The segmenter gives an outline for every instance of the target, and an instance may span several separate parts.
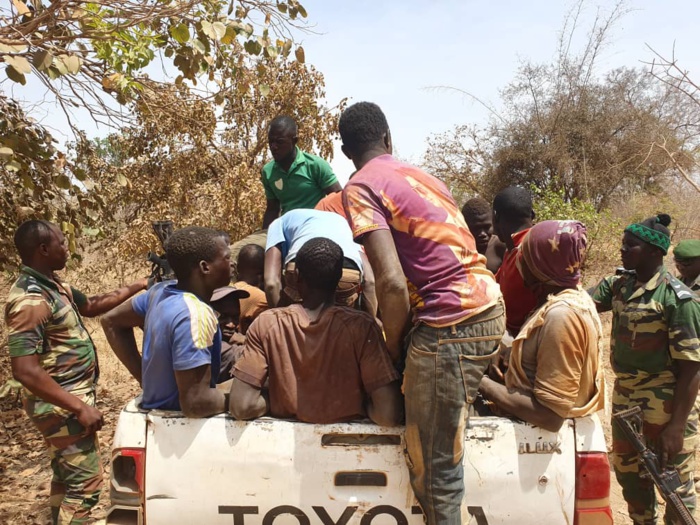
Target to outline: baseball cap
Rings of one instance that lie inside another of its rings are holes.
[[[210,302],[214,302],[219,301],[233,294],[233,297],[240,299],[243,298],[247,298],[250,296],[249,292],[237,288],[233,286],[227,286],[216,289],[213,293]]]

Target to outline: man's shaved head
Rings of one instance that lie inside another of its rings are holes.
[[[369,102],[359,102],[348,107],[342,114],[339,120],[338,126],[343,144],[351,153],[360,153],[380,142],[389,131],[388,123],[384,114],[381,109],[377,104]]]
[[[309,288],[334,293],[342,275],[344,254],[340,246],[330,239],[318,237],[310,239],[300,249],[296,257],[296,266],[300,279],[304,280]]]
[[[219,249],[218,240],[225,241],[222,232],[209,228],[191,226],[175,231],[167,240],[164,247],[167,255],[167,259],[179,280],[187,280],[194,269],[198,266],[200,261],[213,262]]]
[[[14,237],[14,242],[22,261],[26,263],[31,259],[38,247],[42,244],[46,244],[51,241],[52,229],[57,227],[50,222],[43,220],[30,220],[21,224],[16,231]]]
[[[265,251],[262,247],[256,244],[248,244],[241,248],[237,261],[237,267],[239,274],[248,270],[254,270],[262,272],[264,267]]]
[[[288,116],[279,116],[271,121],[269,128],[269,132],[275,131],[280,132],[287,132],[295,136],[298,132],[298,128],[296,123],[294,119]]]
[[[485,254],[491,237],[492,223],[492,211],[491,207],[487,201],[480,197],[476,197],[467,201],[463,207],[462,211],[465,221],[475,240],[477,251],[482,254]]]
[[[533,206],[531,193],[526,189],[520,186],[510,186],[498,193],[495,198],[493,204],[493,209],[497,215],[512,220],[524,219],[528,220],[534,218]]]

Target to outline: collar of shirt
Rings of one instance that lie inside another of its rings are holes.
[[[46,287],[50,288],[56,291],[62,291],[58,283],[60,282],[56,276],[53,276],[53,279],[25,265],[21,265],[20,270],[21,273],[24,273],[33,277],[42,285]]]
[[[664,276],[667,270],[662,266],[660,270],[648,281],[640,286],[636,287],[632,293],[628,298],[627,301],[629,301],[639,297],[647,291],[652,291],[656,289],[662,282]]]
[[[295,148],[296,154],[295,159],[288,170],[286,172],[275,160],[275,170],[280,172],[282,174],[288,175],[292,173],[297,167],[306,163],[306,159],[303,153],[297,145]]]
[[[521,243],[526,234],[528,233],[531,228],[527,228],[525,229],[517,232],[511,235],[515,247],[518,247]]]

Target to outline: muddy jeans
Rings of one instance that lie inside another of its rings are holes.
[[[500,303],[485,311],[456,325],[440,328],[435,328],[419,322],[410,333],[404,380],[406,411],[406,431],[407,459],[412,486],[430,525],[461,525],[464,493],[463,473],[464,435],[469,405],[474,401],[480,381],[505,331],[504,306]]]

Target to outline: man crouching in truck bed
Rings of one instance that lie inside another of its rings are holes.
[[[101,320],[106,337],[116,355],[143,387],[142,407],[146,409],[182,410],[187,417],[205,417],[226,411],[227,403],[224,393],[215,388],[221,360],[221,334],[215,313],[208,304],[214,290],[227,285],[230,279],[230,253],[228,245],[222,233],[208,228],[190,227],[176,231],[165,243],[168,260],[178,280],[158,284],[142,295],[123,304]],[[144,325],[143,359],[139,356],[134,336],[133,327]]]
[[[335,304],[335,291],[343,270],[343,251],[336,243],[326,238],[319,237],[307,241],[296,254],[296,270],[302,303],[263,312],[248,329],[243,355],[234,367],[229,409],[236,419],[252,419],[269,413],[273,417],[292,418],[311,423],[333,423],[368,417],[379,425],[392,426],[399,424],[403,416],[403,403],[398,384],[399,376],[391,361],[380,330],[373,317],[365,313]],[[269,378],[269,399],[261,389]]]

